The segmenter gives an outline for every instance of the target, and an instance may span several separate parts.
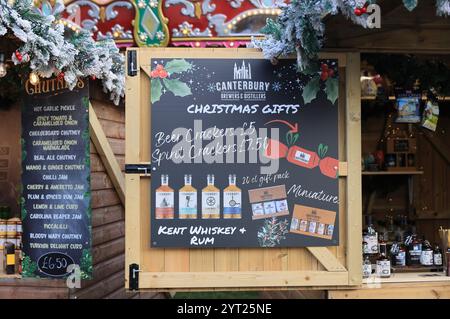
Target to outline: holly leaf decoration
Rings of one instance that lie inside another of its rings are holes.
[[[176,96],[185,97],[183,96],[191,95],[192,93],[190,88],[183,82],[177,79],[169,79],[165,78],[164,77],[163,82],[166,88],[170,91]]]
[[[302,94],[303,99],[305,104],[309,103],[316,98],[318,91],[319,93],[320,87],[320,80],[319,76],[314,76],[308,83],[304,88]]]
[[[162,94],[162,85],[160,80],[156,78],[151,80],[151,102],[152,104],[160,100],[160,98]]]
[[[329,101],[333,104],[335,103],[338,97],[339,89],[339,82],[337,78],[328,78],[326,82],[325,92]]]
[[[186,72],[192,68],[192,63],[188,62],[184,59],[175,59],[168,62],[167,63],[164,68],[169,74],[180,73]]]
[[[328,146],[323,144],[319,144],[318,149],[318,154],[320,158],[324,158],[328,150]]]

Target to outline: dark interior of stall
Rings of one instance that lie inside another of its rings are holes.
[[[448,243],[448,234],[442,230],[450,228],[450,107],[449,56],[423,56],[376,54],[362,54],[361,59],[361,104],[362,148],[361,160],[363,193],[363,256],[375,264],[381,250],[386,249],[391,261],[392,272],[440,272],[444,268],[439,263],[439,250],[444,258]],[[369,242],[369,233],[374,231],[378,234],[378,248]],[[413,256],[419,248],[423,253],[417,252],[417,257]]]

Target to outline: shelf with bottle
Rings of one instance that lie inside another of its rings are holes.
[[[389,215],[385,216],[385,221],[378,221],[378,227],[375,226],[372,215],[366,215],[365,227],[363,231],[363,278],[369,278],[375,271],[375,276],[381,278],[389,278],[391,273],[412,272],[428,272],[443,273],[444,267],[444,255],[438,243],[433,248],[429,241],[423,237],[420,239],[416,232],[415,223],[411,221],[405,216],[400,216],[395,222],[393,217]]]

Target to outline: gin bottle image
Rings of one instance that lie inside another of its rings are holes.
[[[169,185],[169,176],[164,174],[161,177],[161,186],[156,190],[155,195],[155,211],[156,219],[174,219],[174,191]]]
[[[184,175],[184,181],[185,185],[179,190],[179,219],[197,219],[197,191],[192,185],[192,175]]]
[[[229,177],[229,186],[224,189],[224,195],[223,203],[224,207],[223,212],[223,218],[227,219],[232,218],[238,219],[242,217],[241,214],[241,202],[242,198],[241,193],[241,189],[236,186],[236,175],[230,174]]]
[[[202,219],[216,219],[220,218],[220,192],[218,188],[214,186],[214,175],[208,173],[207,178],[207,185],[202,191]]]

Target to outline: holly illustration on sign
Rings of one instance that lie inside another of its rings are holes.
[[[150,72],[151,80],[151,100],[152,104],[160,100],[161,96],[169,91],[173,93],[176,96],[182,97],[187,96],[192,94],[190,87],[185,83],[176,78],[171,78],[172,75],[174,75],[186,72],[192,69],[193,65],[192,63],[188,62],[184,59],[175,59],[167,62],[165,66],[161,64],[159,64],[155,61],[156,67]]]

